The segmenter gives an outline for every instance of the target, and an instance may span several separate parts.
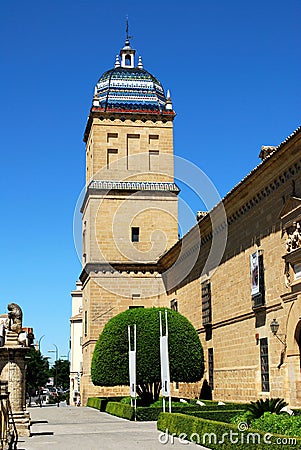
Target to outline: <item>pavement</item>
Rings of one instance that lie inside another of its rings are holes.
[[[19,437],[17,450],[78,450],[135,450],[142,449],[148,450],[183,449],[193,447],[197,450],[201,450],[206,448],[186,441],[185,443],[174,437],[168,436],[156,430],[156,422],[131,422],[88,407],[64,406],[56,406],[34,407],[28,408],[32,419],[31,437]]]

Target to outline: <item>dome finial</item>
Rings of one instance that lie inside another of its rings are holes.
[[[140,56],[139,55],[138,62],[138,67],[139,69],[143,69],[142,57]]]
[[[170,91],[168,88],[167,92],[166,99],[165,109],[168,110],[173,110],[173,107],[171,99]]]
[[[93,106],[98,107],[99,105],[99,100],[98,95],[97,84],[94,89],[93,103]]]
[[[116,58],[114,68],[116,68],[120,67],[120,64],[119,55],[116,55]]]

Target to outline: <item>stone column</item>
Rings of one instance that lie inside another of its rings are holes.
[[[6,341],[4,346],[0,348],[0,380],[8,382],[9,399],[12,411],[12,416],[16,426],[19,436],[30,436],[30,418],[29,414],[26,410],[25,377],[26,369],[26,357],[29,347],[22,347],[18,340],[18,334],[8,330],[6,337]]]

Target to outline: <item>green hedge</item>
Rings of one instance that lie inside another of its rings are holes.
[[[223,422],[228,422],[231,418],[240,413],[244,413],[244,410],[233,409],[215,409],[207,409],[207,407],[196,406],[183,404],[183,406],[176,406],[172,405],[172,413],[181,413],[191,415],[198,417],[202,417]],[[154,421],[158,420],[159,415],[162,411],[162,407],[137,407],[137,411],[136,416],[138,421]],[[168,402],[166,405],[166,411],[168,411]]]
[[[101,404],[104,399],[103,398],[93,397],[92,398],[88,398],[87,403],[87,407],[95,408],[96,409],[101,410]]]
[[[239,409],[235,410],[223,411],[218,410],[214,411],[210,410],[211,411],[203,411],[191,412],[187,410],[186,409],[185,414],[191,415],[197,417],[209,420],[213,420],[213,421],[229,423],[231,419],[239,414],[242,414],[246,411],[242,410],[237,410]]]
[[[218,406],[215,404],[203,406],[178,403],[172,403],[172,413],[180,413],[192,415],[196,415],[198,417],[207,417],[211,419],[228,422],[231,418],[240,413],[245,412],[236,404],[230,404]],[[154,421],[158,420],[159,415],[162,411],[162,406],[151,406],[149,407],[137,407],[137,420],[142,421]],[[168,402],[166,402],[166,411],[168,411]]]
[[[295,438],[295,442],[287,440],[294,439],[287,436],[273,435],[269,434],[268,438],[270,443],[265,443],[264,438],[267,433],[256,430],[249,429],[243,432],[239,431],[237,427],[233,425],[204,419],[183,414],[160,413],[157,425],[158,429],[164,433],[168,430],[168,433],[178,436],[182,439],[193,440],[206,447],[210,447],[211,449],[226,450],[253,450],[262,449],[260,450],[270,449],[274,446],[278,450],[286,450],[293,447],[300,448],[301,443],[301,439]],[[160,435],[160,441],[162,444],[166,436]],[[276,442],[277,438],[283,440],[281,443]]]
[[[162,408],[139,407],[138,408],[137,406],[136,415],[136,420],[139,421],[157,421],[159,416],[160,412],[162,412]]]
[[[198,405],[194,400],[189,403],[185,403],[172,401],[172,412],[176,409],[179,411],[176,412],[181,412],[183,408],[189,410],[187,409],[192,409],[197,411],[207,411],[212,410],[216,411],[231,410],[246,410],[247,406],[246,404],[231,403],[227,403],[224,405],[220,405],[216,402],[206,402],[205,406]],[[150,405],[151,408],[162,408],[162,401],[160,400]],[[167,410],[169,405],[168,400],[166,400],[166,408]]]
[[[119,402],[124,398],[122,397],[108,397],[104,398],[96,397],[91,397],[93,398],[88,398],[87,405],[87,407],[91,407],[100,410],[98,411],[104,412],[106,409],[107,403],[110,402]]]
[[[129,405],[116,402],[108,402],[105,411],[110,414],[116,416],[129,420],[133,420],[134,418],[134,408]]]

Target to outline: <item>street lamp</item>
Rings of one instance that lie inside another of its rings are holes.
[[[70,349],[67,354],[68,355],[61,355],[61,358],[66,358],[69,362],[70,353]]]
[[[279,370],[282,365],[283,365],[287,347],[286,338],[287,338],[286,334],[280,334],[280,336],[284,336],[284,340],[281,339],[278,334],[279,324],[276,319],[272,319],[274,320],[270,323],[270,328],[274,336],[282,343],[283,347],[280,357],[280,361],[277,367],[278,367]]]
[[[40,352],[40,345],[41,341],[45,336],[46,335],[42,335],[38,341],[38,349]]]
[[[279,328],[279,324],[276,319],[273,319],[273,320],[270,325],[271,330],[274,335],[276,336]]]
[[[55,386],[57,386],[57,362],[59,358],[59,354],[58,347],[54,344],[53,344],[55,348],[55,350],[48,350],[49,353],[54,353],[56,354],[55,369]]]

